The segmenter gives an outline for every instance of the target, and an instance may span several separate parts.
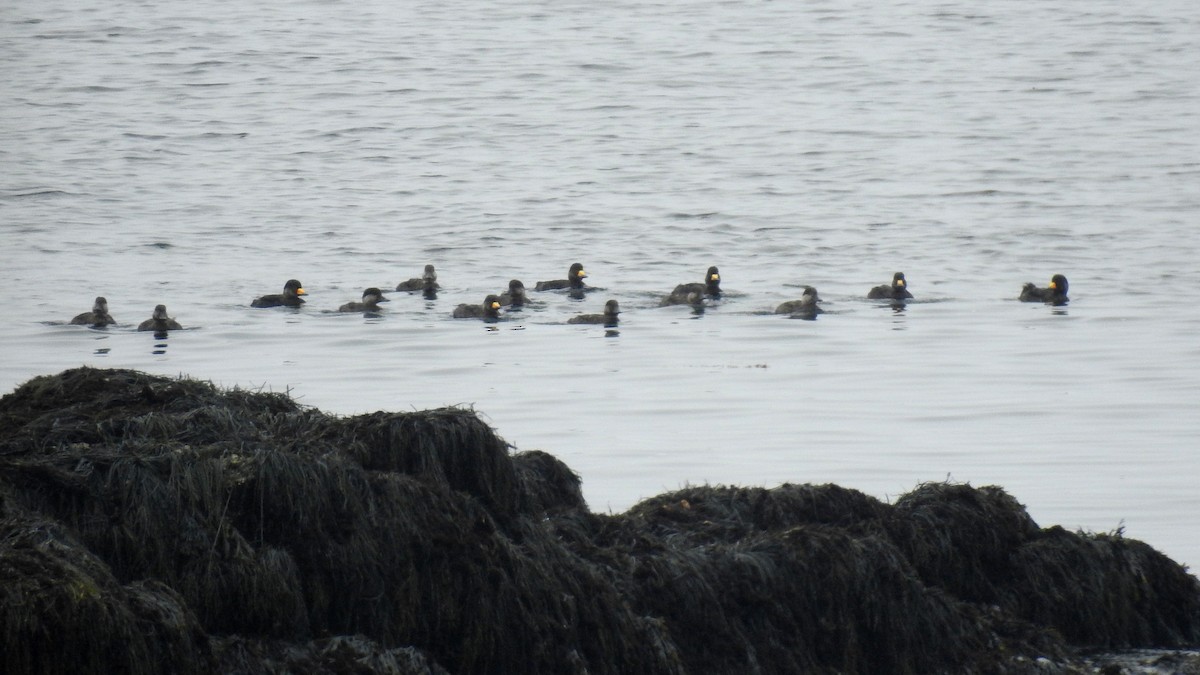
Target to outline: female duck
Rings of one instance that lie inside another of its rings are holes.
[[[614,327],[618,325],[619,305],[616,299],[611,299],[606,302],[603,314],[588,314],[578,315],[568,320],[568,324],[602,324],[608,327]]]
[[[100,327],[115,324],[115,321],[108,312],[107,300],[104,296],[95,298],[92,310],[75,316],[69,323],[73,325],[89,325],[95,327]]]
[[[508,283],[508,290],[499,296],[499,301],[502,306],[517,308],[525,306],[528,301],[528,297],[523,283],[520,280],[514,279]]]
[[[138,331],[153,331],[157,333],[165,332],[169,330],[179,330],[183,327],[173,318],[169,317],[167,310],[164,304],[160,304],[155,307],[151,318],[140,323],[138,327]]]
[[[775,310],[775,314],[786,314],[803,317],[811,317],[824,311],[818,306],[820,299],[815,288],[806,286],[802,294],[801,298],[780,304]]]
[[[339,307],[339,312],[375,312],[380,310],[379,303],[390,301],[384,297],[380,289],[375,287],[370,287],[363,291],[361,302],[349,302]]]
[[[425,265],[422,277],[418,278],[413,278],[399,283],[396,287],[396,291],[402,291],[411,292],[422,291],[427,294],[434,293],[441,288],[437,282],[437,276],[435,268],[432,264]]]

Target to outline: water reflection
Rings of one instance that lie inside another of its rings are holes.
[[[894,301],[887,304],[881,305],[881,307],[890,308],[893,315],[892,326],[892,330],[906,330],[906,315],[907,304],[903,301]]]
[[[152,352],[153,355],[165,355],[167,350],[167,342],[169,333],[166,331],[157,331],[153,333],[154,342]]]
[[[111,351],[111,347],[98,347],[93,351],[94,355],[99,356],[106,356]],[[95,338],[96,340],[101,341],[101,345],[108,339],[108,335],[103,335]]]

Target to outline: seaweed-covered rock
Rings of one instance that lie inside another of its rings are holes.
[[[122,586],[104,563],[59,526],[4,504],[0,519],[0,641],[0,654],[6,673],[74,673],[87,672],[158,673],[164,663],[177,673],[208,673],[214,665],[207,636],[178,593],[153,579]]]
[[[939,585],[960,598],[993,604],[999,595],[997,585],[1006,582],[1013,571],[1010,558],[1017,548],[1034,536],[1038,529],[1022,505],[1001,489],[993,486],[974,488],[968,485],[941,483],[926,483],[897,499],[889,528],[892,536],[926,582]]]
[[[512,456],[512,461],[520,483],[521,511],[527,515],[538,516],[547,513],[558,513],[587,508],[581,489],[582,479],[565,464],[550,454],[540,451],[527,451]]]
[[[507,520],[514,515],[519,501],[518,480],[507,451],[507,444],[476,416],[468,411],[450,408],[419,413],[378,413],[328,421],[319,437],[352,457],[366,470],[396,472],[426,477],[435,482],[472,494],[481,500],[494,517]]]
[[[0,399],[0,652],[6,673],[128,672],[649,673],[1072,673],[1100,662],[1072,651],[1084,647],[1194,647],[1200,643],[1200,589],[1195,576],[1144,544],[1121,537],[1039,529],[1019,503],[998,487],[924,484],[892,505],[838,486],[784,485],[773,489],[699,486],[656,497],[618,515],[591,514],[581,494],[579,475],[544,451],[516,453],[469,409],[336,417],[297,405],[287,397],[129,371],[82,368],[34,379]]]
[[[1016,614],[1038,624],[1054,626],[1070,643],[1121,649],[1149,646],[1181,648],[1197,646],[1200,624],[1195,605],[1198,583],[1186,570],[1143,542],[1127,539],[1117,533],[1094,535],[1075,534],[1056,526],[1038,533],[1012,556],[1012,581],[1007,587],[1004,605]]]

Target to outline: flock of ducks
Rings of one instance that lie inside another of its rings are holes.
[[[460,304],[452,312],[453,318],[497,321],[503,308],[521,308],[529,302],[524,283],[515,279],[509,282],[507,291],[487,295],[481,304]],[[719,269],[714,266],[707,269],[702,282],[679,284],[660,302],[660,306],[679,305],[703,306],[707,302],[721,298]],[[1068,281],[1062,274],[1055,274],[1045,289],[1026,282],[1017,299],[1026,302],[1039,302],[1059,306],[1067,304]],[[566,290],[572,297],[581,298],[590,288],[583,283],[587,275],[581,263],[576,262],[569,267],[566,278],[539,282],[533,287],[536,292]],[[305,304],[305,291],[300,281],[292,279],[286,282],[282,293],[263,295],[250,302],[253,308],[299,307]],[[823,311],[818,304],[822,301],[814,287],[805,286],[800,298],[780,304],[773,313],[802,318],[813,318]],[[891,283],[872,287],[867,294],[867,298],[901,303],[914,297],[908,289],[904,272],[895,272]],[[421,293],[428,299],[434,299],[440,287],[434,265],[426,265],[421,277],[406,280],[395,286],[398,292]],[[70,324],[102,327],[115,323],[104,297],[96,297],[92,310],[73,317]],[[380,303],[389,302],[378,287],[364,289],[361,300],[340,305],[338,312],[369,313],[381,310]],[[617,327],[620,311],[618,301],[611,299],[606,302],[603,314],[582,314],[567,320],[571,324],[602,324],[608,327]],[[181,329],[181,325],[168,315],[165,305],[160,304],[155,307],[152,317],[140,323],[137,330],[159,333]]]

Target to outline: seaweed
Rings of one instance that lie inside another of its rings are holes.
[[[1078,672],[1102,664],[1089,648],[1180,648],[1200,645],[1200,583],[1179,564],[1121,533],[1091,534],[1039,527],[1016,499],[999,487],[941,483],[924,484],[890,504],[836,485],[695,486],[649,499],[620,514],[592,514],[582,496],[580,476],[546,451],[510,452],[510,447],[469,408],[337,417],[298,405],[284,394],[213,387],[212,383],[119,370],[81,368],[31,380],[0,399],[0,659],[11,673],[123,672],[552,673],[989,673]]]

